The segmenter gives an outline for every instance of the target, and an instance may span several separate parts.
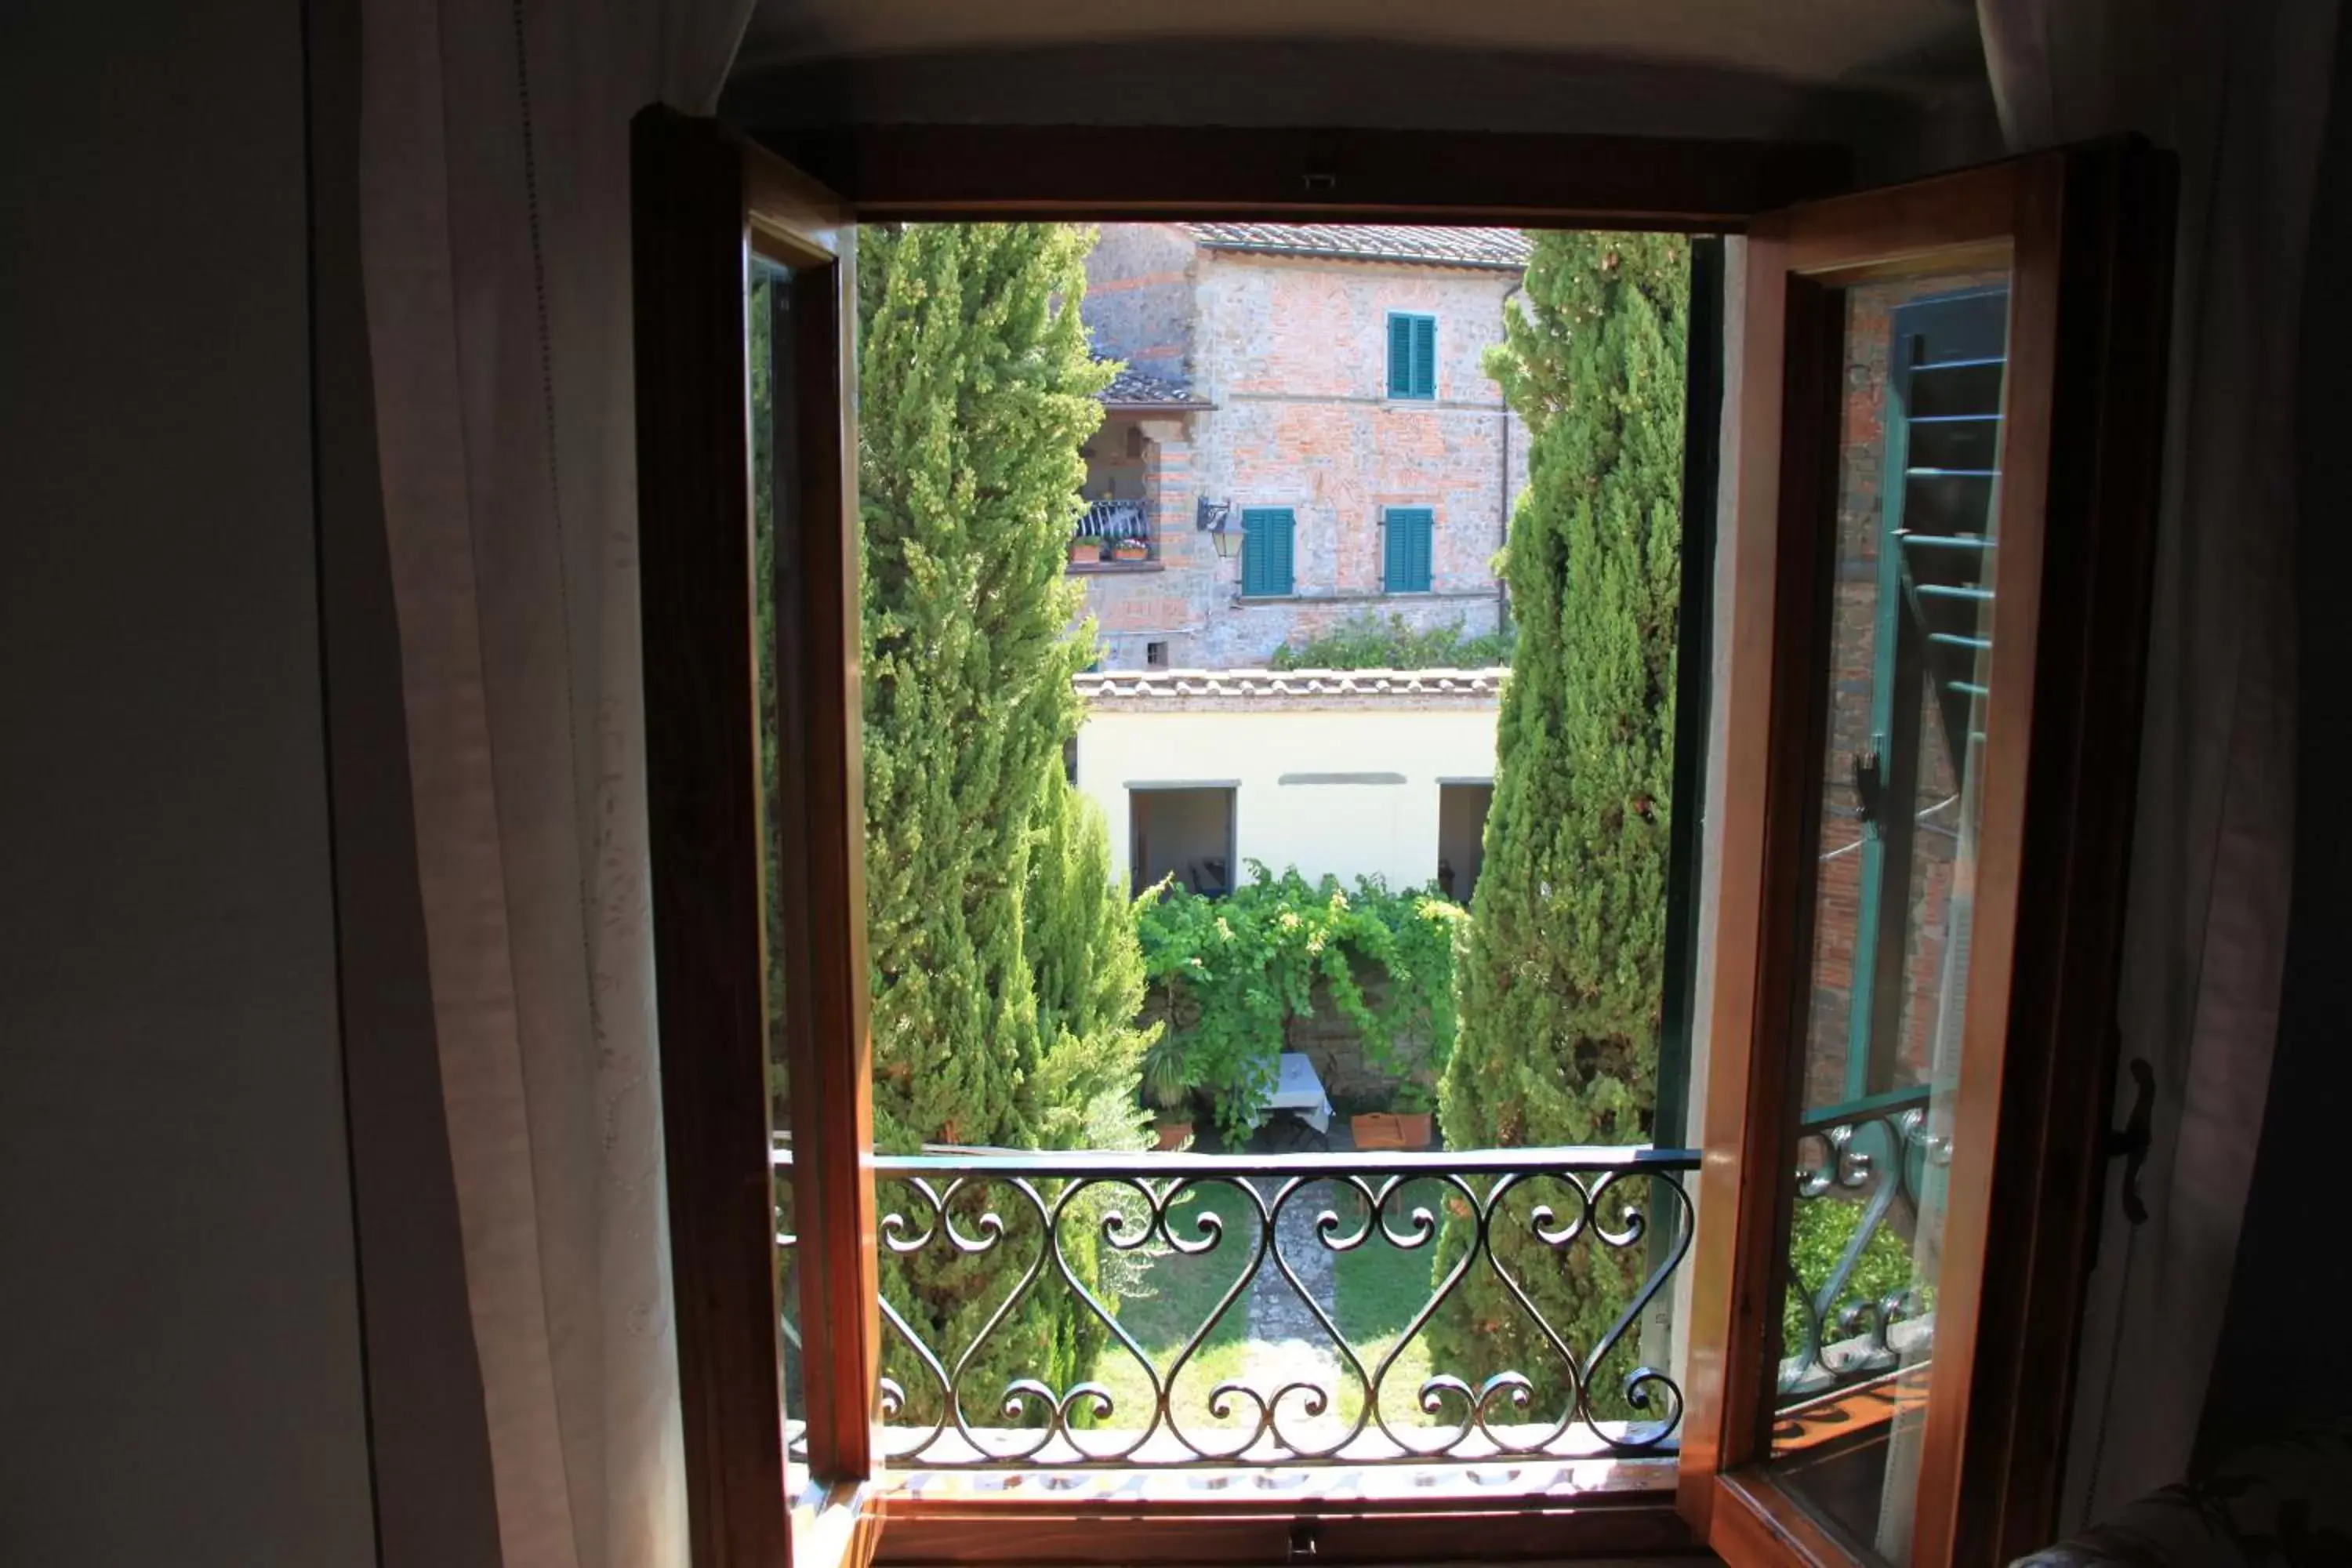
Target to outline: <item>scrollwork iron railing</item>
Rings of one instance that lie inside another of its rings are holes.
[[[876,1157],[887,1346],[880,1399],[888,1461],[919,1468],[1347,1465],[1674,1454],[1683,1393],[1666,1371],[1662,1315],[1672,1277],[1692,1247],[1694,1151],[1586,1148],[1441,1153],[1285,1155],[960,1152]],[[1582,1278],[1631,1279],[1633,1290],[1590,1344],[1570,1343],[1494,1245],[1507,1235],[1513,1251]],[[1428,1330],[1441,1313],[1467,1300],[1474,1280],[1516,1321],[1543,1365],[1433,1365]],[[1095,1343],[1087,1363],[1055,1373],[1027,1362],[1074,1333]],[[961,1322],[940,1318],[939,1300],[966,1296]],[[1027,1313],[1050,1311],[1065,1328],[1045,1333]]]
[[[1818,1279],[1804,1279],[1792,1240],[1788,1312],[1777,1384],[1783,1409],[1890,1373],[1923,1358],[1933,1334],[1933,1292],[1920,1284],[1913,1254],[1927,1184],[1951,1163],[1949,1140],[1929,1131],[1930,1089],[1923,1084],[1810,1114],[1798,1127],[1793,1231],[1803,1230],[1811,1205],[1845,1205],[1813,1213],[1839,1215],[1840,1225],[1826,1233],[1838,1242],[1833,1258]]]

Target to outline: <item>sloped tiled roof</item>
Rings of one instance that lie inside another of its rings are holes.
[[[1273,670],[1266,668],[1127,670],[1087,672],[1076,677],[1077,693],[1092,705],[1126,710],[1181,710],[1243,706],[1307,710],[1336,707],[1486,707],[1496,701],[1507,670],[1506,667],[1475,668]]]
[[[1098,397],[1106,406],[1117,408],[1176,408],[1205,409],[1214,405],[1195,396],[1188,386],[1180,381],[1152,375],[1123,367]]]
[[[1184,223],[1177,226],[1204,247],[1275,254],[1321,256],[1349,259],[1519,270],[1527,266],[1530,247],[1526,235],[1517,229],[1417,226],[1310,225],[1259,223]]]

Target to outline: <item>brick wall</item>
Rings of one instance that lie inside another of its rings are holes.
[[[1527,434],[1480,366],[1485,349],[1502,338],[1502,305],[1517,275],[1465,268],[1199,250],[1172,226],[1108,226],[1091,258],[1086,314],[1097,348],[1160,374],[1182,375],[1214,408],[1165,422],[1183,438],[1154,445],[1145,461],[1161,495],[1160,573],[1089,575],[1088,603],[1105,634],[1105,668],[1141,668],[1149,642],[1166,641],[1175,667],[1236,668],[1263,665],[1284,642],[1298,643],[1364,612],[1401,616],[1418,629],[1462,625],[1474,635],[1496,629],[1500,605],[1489,563],[1501,542],[1508,506],[1526,483]],[[1290,507],[1296,515],[1293,598],[1240,603],[1238,563],[1220,561],[1193,522],[1200,497],[1245,507]],[[1387,397],[1387,316],[1392,310],[1438,318],[1438,385],[1433,402]],[[1382,589],[1384,508],[1433,508],[1433,592],[1389,596]]]

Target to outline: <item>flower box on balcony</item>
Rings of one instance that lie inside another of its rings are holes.
[[[1121,562],[1142,562],[1149,559],[1149,549],[1140,540],[1121,539],[1116,542],[1113,548],[1113,559]]]
[[[1080,538],[1073,541],[1069,547],[1069,561],[1072,565],[1089,565],[1100,563],[1102,555],[1102,543],[1098,538]]]
[[[1350,1133],[1356,1148],[1412,1150],[1426,1149],[1433,1138],[1433,1120],[1430,1111],[1360,1113],[1350,1117]]]

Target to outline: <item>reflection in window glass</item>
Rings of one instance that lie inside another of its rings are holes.
[[[1794,1180],[1771,1456],[1781,1480],[1857,1545],[1897,1564],[1907,1560],[1936,1316],[1946,1189],[1955,1152],[1948,1136],[1960,1057],[1990,665],[2008,294],[2002,276],[1887,281],[1847,292],[1839,499],[1824,604],[1828,626],[1822,784],[1817,804],[1811,972],[1802,1028],[1793,1042],[1800,1110],[1787,1146]]]

